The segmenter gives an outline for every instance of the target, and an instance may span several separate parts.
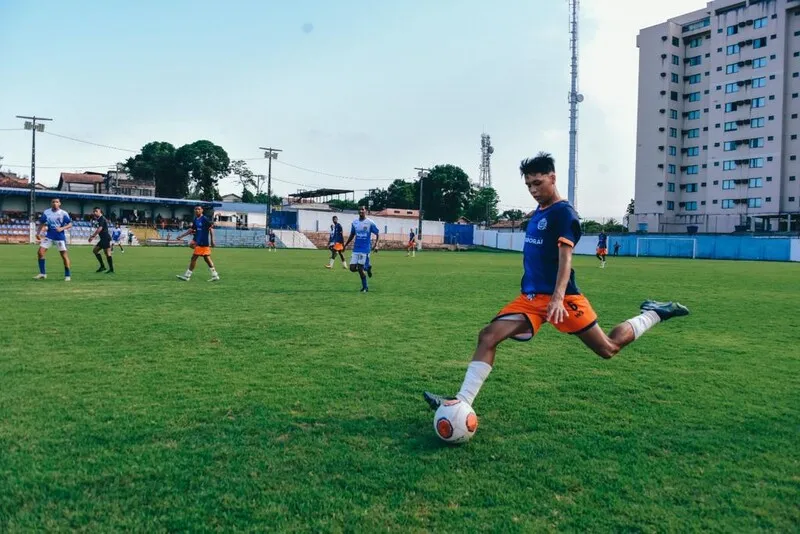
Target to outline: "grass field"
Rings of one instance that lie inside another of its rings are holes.
[[[208,530],[509,532],[538,530],[603,531],[798,531],[800,520],[800,264],[612,258],[604,271],[591,258],[576,258],[577,279],[607,328],[635,314],[643,298],[678,299],[690,307],[694,315],[659,325],[613,360],[603,361],[585,350],[578,340],[546,327],[534,342],[501,344],[495,368],[474,405],[481,422],[474,440],[462,447],[442,446],[432,431],[432,414],[420,399],[423,388],[453,395],[459,387],[479,329],[518,291],[522,256],[512,253],[379,253],[369,294],[360,294],[357,276],[341,269],[325,270],[326,252],[216,249],[214,256],[223,281],[211,285],[204,267],[189,284],[174,279],[185,269],[189,249],[136,248],[115,256],[118,274],[98,274],[89,247],[72,247],[73,281],[65,284],[57,253],[48,253],[48,280],[37,283],[34,247],[0,246],[2,328],[0,332],[0,532],[71,530],[200,531]]]

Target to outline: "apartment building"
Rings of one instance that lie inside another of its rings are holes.
[[[652,232],[700,232],[723,233],[748,230],[783,231],[800,229],[800,139],[800,0],[714,0],[701,9],[639,31],[639,72],[635,201],[632,230]]]

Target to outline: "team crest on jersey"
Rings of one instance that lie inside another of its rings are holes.
[[[538,230],[545,230],[547,227],[547,220],[548,219],[544,218],[539,221],[537,226]]]

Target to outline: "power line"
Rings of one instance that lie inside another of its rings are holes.
[[[24,128],[0,128],[0,131],[24,131]]]
[[[89,141],[79,139],[51,132],[43,132],[48,135],[70,140],[81,143],[110,149],[132,153],[136,153],[140,151],[134,150],[96,143]]]
[[[351,180],[362,181],[392,181],[396,178],[382,177],[356,177],[329,173],[312,169],[306,168],[283,161],[276,160],[277,163],[293,168],[304,171],[316,174],[332,177]]]

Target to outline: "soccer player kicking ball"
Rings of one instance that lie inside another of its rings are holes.
[[[72,223],[71,219],[66,211],[60,209],[61,204],[60,199],[56,198],[51,200],[51,208],[45,210],[39,220],[40,226],[39,230],[36,235],[36,239],[40,244],[38,251],[38,258],[39,274],[33,279],[41,280],[46,278],[45,257],[48,249],[54,245],[58,248],[64,265],[65,281],[71,281],[71,262],[67,251],[65,231],[72,227]],[[40,234],[46,230],[46,236],[42,239]]]
[[[351,228],[351,232],[347,241],[344,245],[343,250],[355,239],[350,265],[350,272],[358,272],[362,283],[361,293],[368,293],[367,275],[372,278],[372,268],[370,262],[370,252],[376,250],[379,238],[379,230],[375,224],[371,219],[366,218],[366,208],[363,206],[359,206],[359,219],[353,221]],[[375,234],[376,238],[374,246],[371,245],[371,234]]]
[[[599,235],[596,250],[596,256],[600,261],[600,268],[605,268],[606,261],[606,257],[608,252],[607,242],[608,238],[606,233],[602,231]]]
[[[185,281],[189,281],[196,266],[198,257],[202,257],[208,266],[212,277],[207,281],[212,282],[220,280],[219,276],[211,259],[211,248],[215,247],[214,236],[213,222],[203,214],[203,206],[195,206],[194,211],[195,217],[189,229],[185,232],[177,237],[178,240],[190,234],[194,234],[193,239],[190,245],[193,249],[193,252],[188,269],[183,275],[176,275],[178,279]]]
[[[97,228],[93,234],[88,238],[90,244],[94,238],[99,236],[99,243],[93,247],[93,252],[100,265],[96,272],[100,273],[106,270],[100,251],[104,251],[108,264],[108,269],[107,273],[114,273],[114,269],[112,255],[112,249],[111,236],[108,229],[108,222],[100,208],[94,207],[93,214],[97,223]]]
[[[550,154],[540,153],[534,158],[522,161],[520,170],[530,193],[539,205],[528,223],[523,252],[524,273],[521,284],[521,295],[501,310],[491,323],[484,327],[479,334],[478,343],[461,388],[456,398],[471,405],[492,369],[498,344],[509,338],[521,341],[531,340],[543,323],[548,322],[561,332],[575,335],[599,356],[608,360],[659,322],[675,317],[688,315],[690,310],[678,303],[647,301],[640,306],[643,313],[614,327],[608,335],[598,325],[597,316],[587,299],[579,291],[571,268],[573,251],[581,235],[579,219],[574,209],[557,191],[554,161]],[[426,391],[423,397],[435,411],[447,398]]]

